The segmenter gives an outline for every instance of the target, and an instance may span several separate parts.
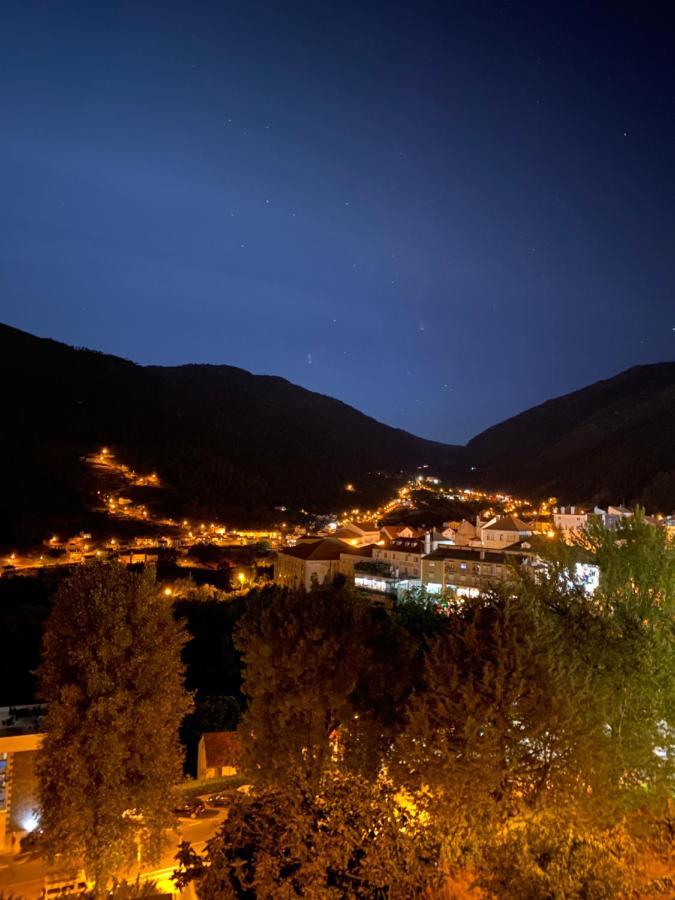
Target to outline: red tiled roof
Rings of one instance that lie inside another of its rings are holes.
[[[314,542],[304,542],[293,547],[288,547],[280,549],[278,553],[298,559],[305,560],[312,560],[323,561],[338,560],[341,554],[350,554],[359,555],[359,548],[352,547],[339,540],[331,539],[321,539]]]
[[[532,529],[519,519],[511,515],[500,518],[492,524],[482,530],[508,531],[519,532],[528,531]]]
[[[204,733],[202,737],[204,744],[205,760],[207,768],[229,766],[237,767],[242,750],[240,737],[236,731]]]

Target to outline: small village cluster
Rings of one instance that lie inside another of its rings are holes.
[[[449,589],[462,597],[474,597],[507,578],[515,566],[535,569],[542,564],[537,545],[541,539],[551,539],[559,535],[568,541],[594,518],[607,527],[615,527],[621,519],[633,515],[632,511],[622,506],[592,507],[561,506],[525,522],[514,514],[497,515],[487,512],[477,514],[475,521],[446,522],[441,529],[416,529],[406,525],[379,525],[375,522],[348,521],[338,526],[329,526],[321,534],[301,536],[294,545],[278,549],[273,577],[278,584],[309,589],[316,585],[330,582],[340,574],[361,589],[390,597],[399,597],[402,593],[418,588],[432,594],[442,594]],[[590,591],[598,581],[595,567],[587,566],[580,570]],[[654,518],[655,523],[675,532],[675,521]]]

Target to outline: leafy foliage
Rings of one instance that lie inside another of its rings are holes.
[[[180,656],[185,634],[160,596],[151,570],[137,576],[118,565],[83,567],[58,589],[45,633],[39,677],[42,695],[48,703],[44,741],[38,757],[39,794],[47,857],[75,864],[82,862],[100,890],[113,872],[134,860],[137,851],[138,815],[130,816],[132,809],[141,815],[140,841],[144,855],[151,860],[157,859],[162,848],[164,829],[172,824],[172,787],[181,777],[181,755],[177,728],[192,704],[183,686],[183,667]]]
[[[499,590],[467,603],[451,597],[439,607],[422,596],[405,598],[391,614],[362,609],[345,588],[324,588],[308,594],[271,591],[250,606],[236,636],[246,668],[244,687],[250,702],[244,735],[253,768],[267,786],[263,795],[278,811],[259,832],[228,832],[230,859],[212,856],[212,878],[231,870],[242,851],[266,859],[267,889],[282,884],[287,845],[306,848],[299,837],[309,826],[304,805],[287,797],[290,790],[322,798],[331,779],[360,779],[372,789],[387,779],[425,821],[425,838],[434,849],[434,872],[471,872],[483,890],[497,897],[609,897],[629,887],[634,862],[657,844],[644,825],[652,817],[665,823],[674,782],[675,666],[673,632],[673,553],[662,534],[638,513],[611,532],[593,524],[580,548],[551,544],[547,565],[534,576],[521,573]],[[574,565],[581,558],[601,566],[601,585],[591,598]],[[231,828],[244,828],[244,806],[231,821]],[[293,866],[307,874],[306,861],[299,849]],[[341,896],[360,896],[343,885]]]
[[[268,787],[252,797],[238,797],[219,833],[208,844],[205,860],[184,846],[180,855],[179,885],[196,878],[200,898],[233,898],[265,900],[302,896],[314,898],[407,898],[416,895],[437,877],[434,842],[422,818],[399,804],[393,787],[380,778],[373,783],[356,776],[335,773],[323,776],[316,791],[294,786]]]
[[[590,900],[603,900],[628,892],[633,885],[627,862],[632,866],[635,851],[629,838],[619,829],[605,833],[581,833],[552,815],[526,824],[515,824],[490,846],[476,882],[489,896],[503,900],[562,900],[566,898],[586,898]]]
[[[343,587],[333,588],[318,587],[308,594],[271,587],[249,595],[248,608],[236,632],[235,642],[244,655],[244,690],[250,700],[241,725],[247,738],[245,750],[247,768],[260,780],[281,784],[298,779],[315,784],[330,761],[331,737],[339,726],[354,716],[349,697],[356,686],[366,653],[363,644],[367,609]]]

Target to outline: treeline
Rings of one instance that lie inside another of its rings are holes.
[[[483,896],[506,898],[611,897],[644,887],[672,868],[675,717],[674,566],[663,535],[637,515],[614,532],[591,528],[583,552],[602,566],[602,584],[591,599],[576,576],[577,550],[558,545],[539,578],[519,577],[503,589],[474,601],[437,606],[416,599],[389,613],[374,610],[343,586],[324,587],[307,594],[272,589],[252,595],[234,637],[245,664],[243,690],[249,702],[242,723],[246,768],[258,788],[252,796],[239,798],[202,858],[184,846],[182,880],[196,879],[200,897],[414,897],[429,888],[451,892],[473,885]]]

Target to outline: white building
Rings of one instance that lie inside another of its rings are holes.
[[[420,579],[420,563],[423,553],[431,551],[430,535],[426,535],[424,540],[405,538],[396,539],[386,546],[382,547],[377,546],[373,548],[373,560],[381,561],[390,565],[395,577],[403,579]]]
[[[532,530],[529,526],[513,515],[508,515],[492,520],[478,531],[482,546],[491,549],[500,550],[517,543],[531,536]]]
[[[371,559],[370,549],[356,549],[339,540],[332,538],[319,538],[313,541],[304,541],[292,547],[284,547],[277,551],[274,567],[274,581],[279,584],[294,588],[303,587],[309,591],[313,586],[329,583],[338,575],[353,576],[353,562],[360,559]]]

